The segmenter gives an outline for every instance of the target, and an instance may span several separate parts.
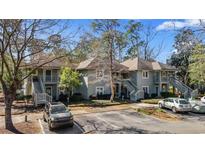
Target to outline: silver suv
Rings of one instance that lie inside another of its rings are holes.
[[[73,116],[69,109],[62,103],[58,102],[49,103],[45,105],[44,113],[43,114],[43,118],[45,122],[48,122],[48,125],[50,130],[54,128],[66,125],[68,125],[72,127],[74,123],[73,122]]]
[[[191,105],[186,99],[176,98],[167,98],[163,100],[158,101],[160,102],[158,103],[160,108],[167,108],[171,109],[174,113],[179,112],[188,112],[192,110]]]

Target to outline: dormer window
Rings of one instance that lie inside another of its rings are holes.
[[[142,78],[144,79],[148,79],[149,77],[149,72],[147,71],[143,71],[142,74]]]
[[[96,78],[99,78],[97,79],[102,78],[103,78],[104,74],[104,71],[102,70],[96,70]]]

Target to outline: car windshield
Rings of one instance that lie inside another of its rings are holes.
[[[63,113],[67,112],[67,109],[63,106],[54,106],[56,107],[52,107],[51,110],[51,114]]]
[[[178,100],[179,104],[188,104],[188,101],[184,100]]]

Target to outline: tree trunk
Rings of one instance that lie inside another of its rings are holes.
[[[111,93],[110,102],[113,102],[115,93],[114,85],[113,76],[113,51],[112,46],[113,46],[111,42],[109,54],[110,58],[109,56],[110,60],[110,79]]]
[[[12,105],[14,98],[13,100],[14,96],[11,94],[7,94],[9,95],[5,95],[5,128],[12,131],[16,129],[15,128],[13,124],[11,110]]]
[[[114,83],[113,78],[112,72],[110,72],[110,80],[111,90],[111,94],[110,101],[113,102],[115,93]]]

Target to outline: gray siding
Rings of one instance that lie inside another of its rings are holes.
[[[81,78],[82,85],[79,88],[75,89],[75,92],[78,92],[82,94],[84,98],[85,99],[89,99],[89,96],[94,95],[96,95],[96,87],[100,86],[104,87],[104,94],[110,94],[111,92],[110,83],[109,72],[108,70],[104,70],[104,74],[103,78],[98,79],[97,77],[96,79],[96,70],[87,70],[85,71],[81,71],[79,72],[83,74],[83,76]]]

